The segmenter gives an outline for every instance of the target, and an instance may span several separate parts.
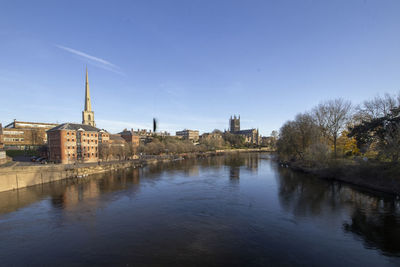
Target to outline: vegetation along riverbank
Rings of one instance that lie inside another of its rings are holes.
[[[390,95],[386,94],[364,102],[355,106],[348,101],[341,99],[332,100],[321,103],[310,111],[298,114],[295,119],[287,122],[280,129],[277,145],[277,155],[280,162],[294,169],[312,173],[320,177],[334,179],[393,194],[400,195],[400,168],[399,164],[400,148],[400,95]]]

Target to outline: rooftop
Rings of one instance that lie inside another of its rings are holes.
[[[88,125],[81,124],[67,123],[63,123],[47,131],[65,130],[74,130],[76,131],[80,129],[80,128],[84,130],[85,131],[89,131],[100,132],[101,130],[101,129]]]

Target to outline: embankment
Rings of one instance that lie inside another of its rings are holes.
[[[321,178],[327,179],[331,179],[351,184],[373,190],[396,195],[400,195],[400,166],[397,164],[372,162],[350,161],[345,162],[341,161],[334,161],[322,166],[311,166],[307,163],[301,162],[288,163],[289,167],[294,170],[309,173]]]
[[[118,169],[133,167],[139,167],[146,163],[145,162],[139,161],[122,161],[120,162],[104,163],[100,165],[96,163],[89,164],[67,165],[58,164],[56,165],[45,165],[23,166],[8,167],[0,168],[0,192],[18,189],[30,186],[52,182],[58,181],[69,178],[80,177],[84,177],[93,174],[102,173]]]

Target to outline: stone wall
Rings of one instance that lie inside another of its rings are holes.
[[[100,165],[96,164],[87,164],[84,166],[79,167],[72,165],[61,165],[33,166],[28,166],[8,167],[0,169],[0,192],[24,188],[30,186],[63,180],[64,179],[78,177],[78,178],[87,176],[93,174],[102,173],[117,169],[126,168],[134,166],[139,166],[143,164],[138,161],[128,161],[124,162],[104,164]]]

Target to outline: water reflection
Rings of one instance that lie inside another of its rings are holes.
[[[375,200],[365,204],[357,203],[355,206],[352,213],[350,222],[344,222],[343,227],[345,232],[352,233],[363,239],[365,246],[371,248],[377,248],[381,250],[386,254],[400,256],[400,219],[399,204],[389,201],[379,201]]]
[[[211,246],[221,254],[248,260],[267,255],[277,263],[284,262],[284,256],[277,257],[293,246],[293,239],[284,239],[288,233],[304,239],[317,236],[312,230],[299,226],[300,224],[313,225],[314,220],[331,227],[324,228],[327,238],[334,233],[340,233],[332,240],[344,242],[344,236],[367,248],[380,251],[389,256],[400,256],[400,203],[391,197],[365,192],[337,182],[326,181],[280,167],[263,154],[231,154],[224,156],[201,159],[192,159],[151,165],[141,169],[129,169],[97,175],[82,179],[73,179],[0,194],[0,239],[15,240],[15,234],[8,234],[4,229],[13,229],[15,223],[10,218],[16,222],[25,221],[24,211],[36,212],[41,208],[34,204],[40,203],[50,210],[40,213],[50,217],[48,226],[58,230],[53,235],[69,226],[67,233],[57,237],[68,239],[70,235],[83,235],[98,227],[104,235],[97,237],[100,241],[114,242],[120,251],[116,255],[121,257],[139,251],[151,259],[155,249],[159,256],[175,258],[178,254],[185,259],[192,258],[192,263],[202,259],[204,254],[220,259],[221,266],[228,261],[212,254]],[[302,255],[311,248],[304,247],[296,250],[291,257],[297,253]],[[43,222],[41,217],[35,221],[39,225]],[[7,247],[0,241],[0,250]],[[321,244],[329,243],[325,240],[318,240]],[[24,236],[23,240],[36,240]],[[169,248],[174,243],[173,254]],[[285,224],[291,219],[294,224]],[[88,250],[96,248],[93,244]],[[17,233],[22,229],[14,228]]]
[[[400,202],[393,197],[376,193],[364,192],[346,185],[344,186],[338,182],[324,181],[314,177],[299,173],[295,173],[286,168],[281,168],[274,165],[279,175],[277,180],[279,187],[279,200],[283,208],[287,211],[299,217],[316,217],[320,216],[324,213],[331,217],[336,216],[340,216],[344,209],[348,212],[350,219],[343,222],[343,230],[347,233],[353,234],[357,239],[361,238],[367,248],[378,248],[384,253],[393,256],[400,256]]]
[[[135,168],[107,173],[107,178],[102,174],[94,175],[85,178],[65,180],[31,187],[18,190],[0,193],[0,214],[13,212],[26,207],[44,199],[50,199],[50,202],[54,208],[69,210],[78,205],[82,202],[99,199],[99,196],[107,193],[120,191],[129,188],[134,191],[139,190],[140,174],[141,169]]]

